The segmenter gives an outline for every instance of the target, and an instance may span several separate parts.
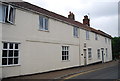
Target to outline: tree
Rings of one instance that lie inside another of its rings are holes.
[[[112,39],[112,49],[113,59],[117,58],[118,59],[119,58],[120,60],[120,37],[115,37],[113,38]]]

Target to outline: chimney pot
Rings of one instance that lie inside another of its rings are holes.
[[[70,19],[75,20],[75,16],[70,10],[68,17]]]
[[[85,15],[83,20],[83,24],[89,26],[90,26],[90,20],[87,15]]]

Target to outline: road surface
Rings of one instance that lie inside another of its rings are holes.
[[[120,81],[120,73],[119,68],[120,70],[120,65],[116,64],[113,66],[111,66],[103,68],[96,69],[89,71],[81,73],[76,74],[68,77],[66,77],[64,81],[75,81],[75,79],[79,81],[82,81],[79,79],[83,79],[83,81],[87,81],[84,79],[90,79],[88,81],[91,79],[93,80],[90,81],[93,81],[94,78],[94,80],[99,81],[104,81],[102,80],[109,81]],[[110,80],[107,80],[108,79]]]

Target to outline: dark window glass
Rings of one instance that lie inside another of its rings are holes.
[[[14,64],[18,64],[18,58],[14,58]]]
[[[18,57],[19,51],[15,50],[14,52],[14,56],[17,57]]]
[[[62,56],[62,60],[65,60],[65,56]]]
[[[18,44],[15,44],[15,49],[18,49]]]
[[[39,17],[40,25],[40,29],[43,29],[43,17],[41,16]]]
[[[48,19],[45,18],[45,30],[48,30]]]
[[[8,65],[9,65],[13,64],[13,58],[8,58]]]
[[[3,50],[2,53],[2,57],[7,57],[7,50]]]
[[[66,55],[68,55],[68,51],[66,51]]]
[[[13,43],[10,43],[9,45],[9,49],[13,49]]]
[[[7,58],[2,58],[2,65],[7,65]]]
[[[3,49],[7,49],[7,43],[3,43]]]
[[[9,50],[9,57],[13,57],[13,50]]]
[[[62,55],[65,55],[65,51],[62,51]]]

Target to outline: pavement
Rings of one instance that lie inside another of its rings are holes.
[[[22,76],[10,78],[7,79],[63,79],[66,77],[79,73],[88,71],[96,69],[108,67],[112,66],[119,63],[117,62],[119,61],[110,61],[112,62],[102,63],[92,65],[84,66],[80,67],[72,68],[61,70],[50,72],[43,73],[37,74],[32,75]],[[3,79],[3,81],[7,80],[5,79]]]

